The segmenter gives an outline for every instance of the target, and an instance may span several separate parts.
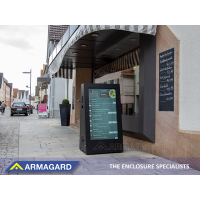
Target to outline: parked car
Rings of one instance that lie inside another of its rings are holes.
[[[29,107],[30,110],[30,113],[33,114],[33,106],[29,104],[25,104]]]
[[[16,102],[18,103],[13,103],[10,110],[10,116],[13,116],[15,114],[25,114],[25,116],[28,116],[29,110],[25,103],[21,102]]]

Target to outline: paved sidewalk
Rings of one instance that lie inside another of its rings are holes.
[[[3,175],[166,175],[199,175],[200,172],[191,168],[186,170],[152,169],[114,169],[110,167],[110,164],[118,164],[121,166],[127,164],[132,164],[137,165],[141,164],[145,165],[152,164],[172,164],[176,165],[177,163],[171,161],[133,148],[126,148],[123,153],[102,154],[94,155],[87,155],[79,150],[79,131],[73,129],[69,127],[62,127],[60,124],[60,119],[38,119],[38,116],[35,110],[33,115],[27,116],[9,116],[9,110],[6,110],[5,115],[0,115],[0,174]],[[34,161],[67,160],[72,161],[78,160],[79,162],[78,166],[71,172],[5,172],[5,170],[13,161]]]

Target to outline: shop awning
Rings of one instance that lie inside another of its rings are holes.
[[[61,78],[72,79],[73,69],[69,64],[67,64],[63,67],[59,67],[61,68],[53,75],[53,78]]]
[[[37,78],[37,87],[42,87],[44,90],[44,88],[48,87],[48,85],[50,82],[50,74],[48,74]]]
[[[64,41],[66,37],[65,34],[57,46],[52,54],[49,59],[49,73],[54,74],[58,72],[60,68],[64,67],[65,68],[70,69],[79,67],[81,64],[81,67],[86,68],[91,67],[91,60],[96,62],[96,58],[105,50],[109,48],[110,46],[114,45],[116,41],[119,41],[126,37],[132,33],[140,33],[154,35],[156,34],[156,25],[80,25],[71,36],[67,41]],[[85,37],[93,33],[101,33],[101,31],[106,31],[102,35],[101,39],[104,39],[100,41],[93,39],[91,40]],[[84,49],[80,46],[85,44],[80,42],[88,41],[87,47],[92,47],[88,50]],[[81,52],[77,55],[77,50],[83,50]],[[86,40],[81,40],[84,36]],[[103,44],[105,39],[107,44]],[[69,66],[70,61],[73,64]],[[108,40],[109,36],[111,38]],[[76,59],[78,57],[81,59]],[[103,63],[107,64],[108,62]],[[68,53],[72,55],[68,55]]]

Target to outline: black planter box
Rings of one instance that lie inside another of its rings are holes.
[[[61,122],[61,126],[69,126],[70,124],[70,112],[71,104],[59,104],[60,108],[60,114]]]

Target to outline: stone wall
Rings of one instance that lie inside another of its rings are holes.
[[[156,144],[124,136],[124,144],[128,144],[130,146],[158,156],[164,157],[177,162],[182,163],[190,164],[190,167],[200,170],[200,145],[199,147],[200,139],[200,132],[184,131],[179,131],[179,89],[180,55],[180,41],[172,32],[167,26],[158,26],[156,36],[156,112],[156,122],[155,139],[155,143]],[[174,112],[168,111],[159,111],[159,53],[167,50],[173,47],[175,51],[174,80]]]

